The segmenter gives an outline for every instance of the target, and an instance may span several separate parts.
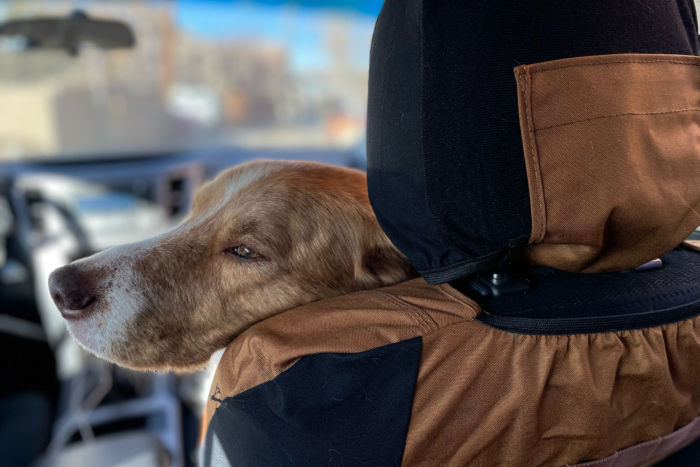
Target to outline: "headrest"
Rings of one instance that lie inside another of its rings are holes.
[[[433,2],[417,0],[387,0],[377,22],[371,51],[367,146],[369,198],[384,231],[430,283],[442,283],[490,268],[512,248],[530,262],[578,272],[614,271],[632,268],[661,255],[679,244],[700,222],[700,66],[697,25],[692,1],[656,2],[653,9],[601,0],[574,3],[545,1]]]

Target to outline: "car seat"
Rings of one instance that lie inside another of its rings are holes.
[[[628,3],[597,0],[570,2],[493,0],[486,2],[387,0],[377,21],[371,55],[367,140],[369,197],[382,228],[423,277],[391,287],[313,303],[263,321],[239,336],[227,349],[217,369],[207,409],[208,429],[203,448],[205,465],[454,466],[590,466],[641,467],[656,464],[700,438],[700,251],[685,240],[700,223],[700,60],[695,7],[691,0]]]

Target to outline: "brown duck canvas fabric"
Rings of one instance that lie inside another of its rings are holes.
[[[275,378],[304,356],[327,352],[354,353],[420,336],[423,344],[403,462],[404,466],[560,466],[602,459],[624,449],[669,435],[694,421],[700,412],[700,317],[644,330],[565,336],[548,336],[513,334],[495,329],[473,320],[481,311],[477,304],[448,285],[432,286],[419,279],[388,288],[353,294],[304,306],[261,322],[234,340],[221,359],[210,393],[206,416],[210,419],[221,400]],[[656,447],[654,457],[672,452],[683,440]],[[637,465],[618,461],[616,466]]]
[[[522,253],[533,264],[580,272],[616,271],[634,268],[665,253],[679,244],[700,224],[700,111],[700,56],[622,54],[568,59],[517,67],[515,73],[518,86],[521,130],[528,177],[533,225],[529,248]]]

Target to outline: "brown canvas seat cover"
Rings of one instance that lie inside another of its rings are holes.
[[[363,292],[304,306],[259,323],[230,343],[218,367],[208,402],[206,424],[222,401],[275,378],[306,356],[324,353],[356,353],[420,336],[423,341],[403,460],[404,466],[560,466],[592,461],[588,465],[623,467],[649,465],[700,434],[700,318],[696,317],[667,325],[629,331],[571,335],[529,335],[500,331],[473,320],[482,311],[477,304],[448,285],[431,285],[420,279],[385,289]],[[530,245],[519,253],[533,264],[586,272],[620,270],[634,267],[665,253],[680,243],[700,222],[700,57],[626,54],[568,59],[515,68],[532,217]]]
[[[584,335],[543,336],[515,334],[494,329],[474,320],[481,311],[477,304],[448,285],[433,286],[419,279],[388,288],[357,293],[311,304],[268,319],[242,334],[228,347],[218,366],[206,410],[208,422],[223,400],[274,379],[305,356],[328,352],[355,353],[420,336],[423,343],[402,466],[561,466],[610,457],[601,467],[640,466],[662,457],[700,434],[700,384],[700,317],[649,329]],[[663,439],[675,431],[675,437]]]

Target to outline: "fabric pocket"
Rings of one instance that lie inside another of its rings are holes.
[[[544,265],[575,272],[599,272],[631,269],[662,255],[681,243],[700,223],[700,56],[622,54],[568,59],[516,67],[521,130],[525,154],[532,215],[530,247],[521,251],[531,264]]]

